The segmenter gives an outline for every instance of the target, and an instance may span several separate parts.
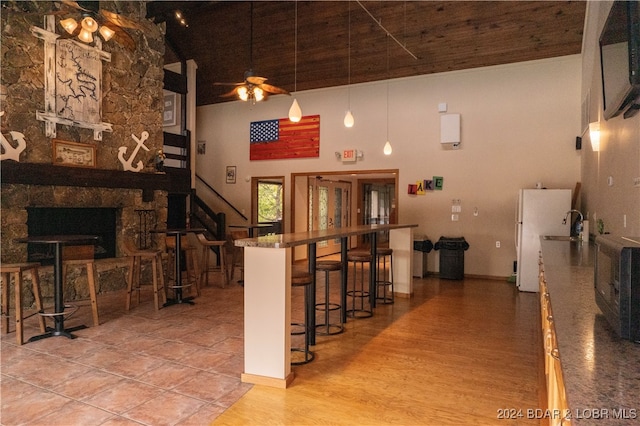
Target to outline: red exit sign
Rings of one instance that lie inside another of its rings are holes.
[[[349,150],[343,150],[342,158],[343,162],[354,162],[356,161],[356,157],[357,151],[353,149]]]

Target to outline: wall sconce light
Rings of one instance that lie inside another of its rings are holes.
[[[600,144],[600,123],[598,122],[591,122],[593,123],[589,123],[589,130],[590,138],[592,149],[595,152],[599,152]]]

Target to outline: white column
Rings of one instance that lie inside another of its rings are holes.
[[[393,251],[393,263],[394,293],[399,296],[409,298],[413,296],[413,271],[412,267],[413,257],[413,235],[412,228],[403,228],[399,229],[391,229],[389,237],[390,241],[389,246]]]
[[[291,312],[291,274],[292,252],[291,248],[272,248],[244,247],[244,372],[241,378],[243,382],[286,388],[293,379],[291,368],[291,338],[290,334]]]

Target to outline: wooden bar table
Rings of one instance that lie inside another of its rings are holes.
[[[193,297],[182,298],[182,292],[183,288],[189,285],[183,285],[182,278],[182,272],[181,253],[182,251],[181,240],[183,236],[189,233],[202,233],[206,231],[204,228],[172,228],[168,229],[155,229],[148,231],[151,233],[162,233],[175,238],[175,244],[174,273],[174,284],[173,288],[175,293],[175,299],[168,299],[166,303],[162,306],[166,307],[173,305],[186,303],[192,305],[194,304]]]
[[[54,328],[48,328],[46,333],[36,336],[30,337],[29,342],[56,336],[63,336],[72,339],[78,337],[71,333],[87,327],[82,325],[67,329],[64,326],[65,306],[64,302],[62,269],[63,263],[62,246],[67,245],[74,245],[95,244],[98,240],[98,236],[92,235],[52,235],[48,236],[32,236],[15,240],[20,243],[54,245],[54,310],[53,314],[49,314],[39,313],[42,315],[52,316],[54,323]],[[69,311],[65,314],[69,315]]]
[[[309,255],[315,257],[313,248],[317,242],[337,238],[341,239],[342,264],[346,267],[347,239],[352,236],[388,231],[390,240],[389,245],[394,251],[393,273],[397,294],[409,298],[413,294],[412,281],[412,263],[413,239],[412,228],[419,226],[412,224],[387,224],[385,225],[364,225],[316,231],[281,234],[235,240],[235,246],[244,247],[245,282],[244,289],[244,371],[241,377],[243,382],[286,388],[293,381],[294,375],[291,369],[291,337],[290,333],[291,321],[291,290],[292,248],[301,245],[309,245]],[[309,271],[315,278],[315,263],[315,259],[309,259]],[[342,285],[345,289],[347,269],[343,273]],[[309,324],[310,330],[315,330],[314,324]],[[375,244],[371,251],[375,256]],[[315,285],[312,289],[315,298]]]

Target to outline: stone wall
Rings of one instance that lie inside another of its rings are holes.
[[[123,170],[117,155],[121,146],[126,146],[130,155],[136,144],[131,135],[140,137],[143,131],[149,132],[149,137],[145,143],[149,151],[140,150],[135,159],[143,161],[146,168],[140,173],[154,173],[153,163],[154,155],[162,146],[164,27],[146,19],[146,2],[132,1],[100,1],[101,8],[124,15],[140,24],[141,30],[127,30],[137,45],[133,51],[112,40],[103,43],[103,50],[111,53],[111,62],[102,62],[102,121],[112,124],[113,132],[103,132],[101,141],[94,140],[93,130],[67,125],[57,125],[56,139],[94,145],[96,149],[96,169]],[[45,123],[36,119],[36,112],[45,110],[44,41],[30,34],[30,26],[44,28],[44,15],[56,9],[55,2],[3,2],[2,14],[0,102],[2,133],[13,144],[9,131],[24,133],[26,147],[18,160],[23,163],[53,163],[52,139],[45,135]],[[118,258],[98,261],[99,286],[102,291],[124,287],[126,259],[122,257],[122,241],[136,239],[139,218],[136,209],[151,209],[155,211],[158,225],[162,227],[167,217],[167,191],[154,191],[153,201],[143,201],[142,189],[87,187],[69,182],[68,186],[48,186],[46,180],[37,185],[2,184],[1,210],[1,262],[20,262],[26,260],[26,245],[14,242],[16,238],[27,236],[27,207],[117,207],[119,212],[117,222]],[[67,295],[83,298],[86,287],[78,277],[79,282],[72,282]],[[44,294],[50,295],[51,267],[41,268]],[[57,22],[67,17],[81,18],[80,13],[71,12],[56,16],[56,30],[59,35],[64,32]],[[163,247],[163,241],[158,241],[158,245]]]

